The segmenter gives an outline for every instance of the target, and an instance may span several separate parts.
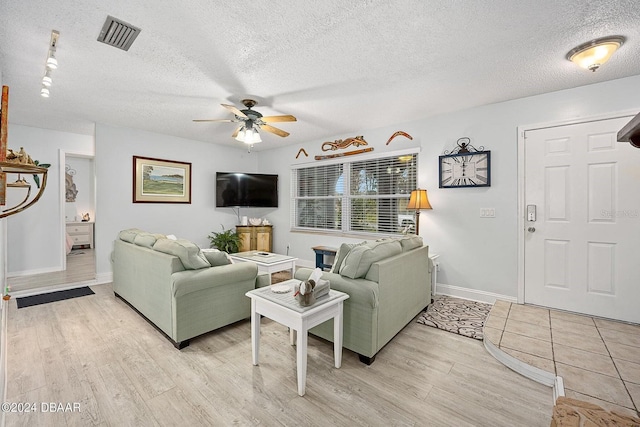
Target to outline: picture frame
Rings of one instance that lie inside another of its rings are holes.
[[[133,203],[180,203],[191,204],[191,163],[162,159],[138,156],[133,156]]]
[[[456,153],[439,156],[439,188],[491,187],[491,151],[474,151],[472,152]]]

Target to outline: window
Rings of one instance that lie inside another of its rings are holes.
[[[301,167],[292,170],[292,229],[334,232],[345,232],[387,234],[397,234],[414,229],[415,219],[415,212],[406,210],[411,191],[417,187],[417,152],[408,153],[385,153],[383,157],[373,155],[361,160],[336,159],[333,163],[309,167]]]

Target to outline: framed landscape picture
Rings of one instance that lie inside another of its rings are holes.
[[[191,163],[136,156],[133,156],[133,203],[191,203]]]

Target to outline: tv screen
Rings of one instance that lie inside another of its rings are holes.
[[[216,207],[278,207],[278,175],[242,173],[217,172],[216,177]]]

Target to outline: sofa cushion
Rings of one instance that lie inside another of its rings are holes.
[[[144,233],[145,232],[141,230],[136,228],[130,228],[132,229],[121,230],[118,236],[119,239],[130,243],[134,243],[135,238],[140,232]]]
[[[158,234],[154,234],[146,232],[141,231],[135,235],[133,243],[137,245],[149,248],[153,248],[153,246],[158,239],[164,237],[164,235]]]
[[[230,260],[227,253],[223,251],[216,249],[202,249],[202,252],[209,263],[213,267],[224,265],[231,264]]]
[[[423,246],[423,238],[417,235],[412,235],[414,236],[407,236],[400,239],[400,242],[402,247],[402,251],[405,252]]]
[[[399,241],[394,239],[379,240],[381,241],[371,242],[357,246],[351,249],[340,267],[339,274],[353,279],[365,277],[369,269],[373,263],[385,258],[402,253],[402,247]]]
[[[334,273],[339,274],[341,267],[345,259],[349,253],[354,247],[366,244],[368,242],[364,241],[359,243],[343,243],[338,249],[334,258],[334,262],[330,271],[330,272]]]
[[[180,259],[186,270],[193,270],[210,267],[212,266],[205,257],[199,247],[193,243],[185,239],[179,239],[175,240],[167,239],[158,239],[155,243],[153,247],[154,250],[176,256]]]

